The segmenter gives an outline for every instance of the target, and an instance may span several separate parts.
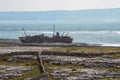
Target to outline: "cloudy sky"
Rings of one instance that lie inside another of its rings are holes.
[[[0,11],[40,11],[55,10],[74,10],[89,9],[97,9],[112,8],[120,8],[120,0],[0,0]]]

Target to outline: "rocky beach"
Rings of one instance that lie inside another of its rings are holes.
[[[95,45],[90,45],[81,43],[81,45],[75,44],[77,45],[63,44],[65,45],[58,43],[51,44],[43,43],[47,45],[43,45],[27,44],[16,43],[12,39],[11,41],[5,40],[1,40],[5,42],[1,42],[0,49],[0,80],[119,80],[120,78],[120,48],[118,47],[107,47]],[[9,41],[7,42],[4,41]]]

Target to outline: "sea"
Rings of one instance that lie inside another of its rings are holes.
[[[104,46],[120,46],[120,21],[110,21],[94,22],[88,22],[90,21],[84,22],[74,22],[76,21],[70,22],[64,22],[57,21],[59,22],[51,21],[15,21],[7,20],[9,21],[4,20],[6,21],[0,21],[0,38],[9,39],[17,39],[22,36],[25,36],[24,31],[23,33],[22,27],[23,27],[27,35],[35,35],[44,34],[48,36],[52,36],[53,32],[53,26],[55,23],[55,31],[60,33],[60,35],[67,36],[71,36],[73,39],[73,43],[83,43],[98,44],[102,44]]]

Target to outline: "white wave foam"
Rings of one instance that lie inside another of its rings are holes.
[[[120,31],[72,31],[69,33],[74,34],[78,33],[85,34],[114,34],[112,33],[116,34],[120,34]]]
[[[109,21],[107,22],[112,21],[110,22],[116,21],[120,21],[120,20],[110,19],[112,20],[102,20],[105,21]]]
[[[120,47],[120,44],[102,44],[102,46],[107,46],[116,47]]]
[[[120,31],[69,31],[63,32],[65,31],[60,31],[60,34],[64,33],[67,34],[65,33],[74,34],[120,34]],[[50,31],[26,31],[26,33],[41,33],[52,34],[54,32]],[[24,31],[20,31],[18,32],[22,32]]]

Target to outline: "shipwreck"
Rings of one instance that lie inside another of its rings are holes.
[[[31,36],[28,36],[25,31],[23,27],[22,29],[24,32],[25,36],[21,37],[19,37],[20,41],[23,43],[53,43],[57,42],[62,43],[72,43],[73,39],[74,38],[70,38],[72,37],[66,35],[66,36],[61,35],[61,37],[59,33],[60,32],[55,32],[55,25],[53,25],[53,33],[52,37],[46,36],[43,34]],[[55,35],[55,33],[56,33],[56,34]]]

